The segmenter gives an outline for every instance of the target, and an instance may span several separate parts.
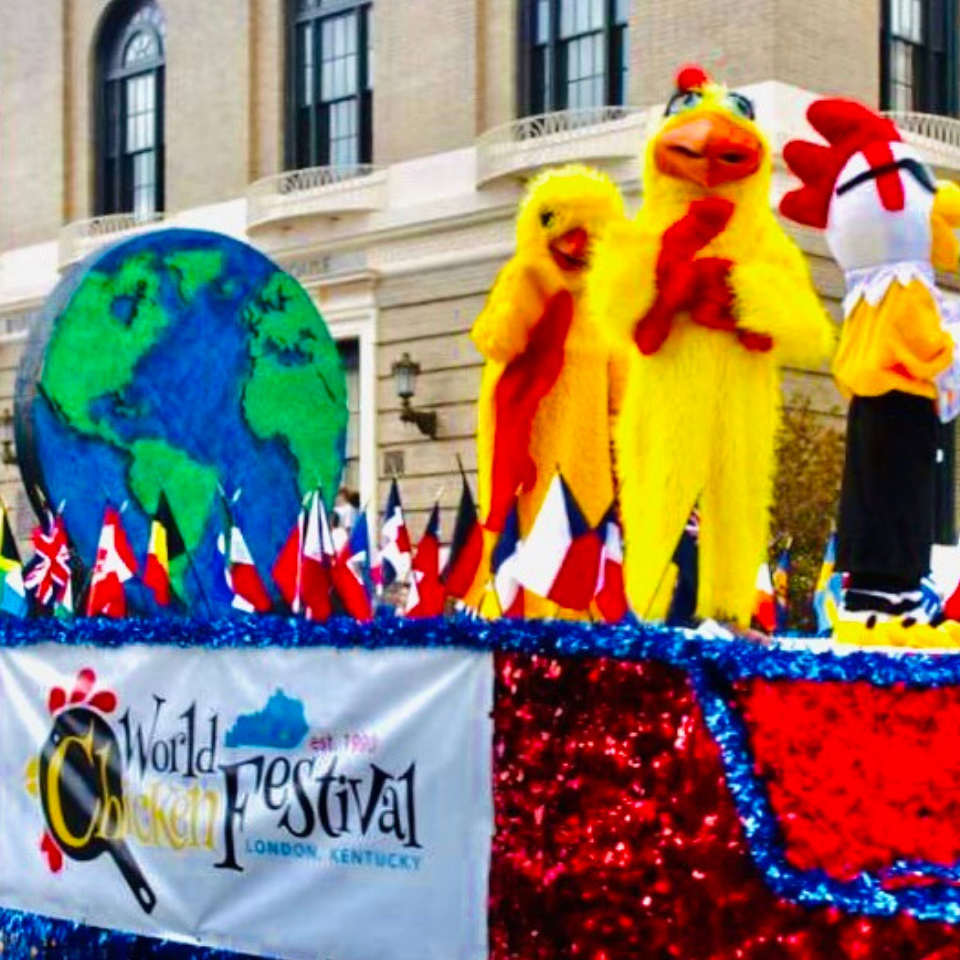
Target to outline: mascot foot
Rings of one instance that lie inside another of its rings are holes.
[[[914,625],[936,625],[942,618],[942,601],[931,580],[926,577],[917,589],[894,592],[851,588],[845,589],[838,615],[840,623],[858,623],[870,630],[887,622],[898,622],[907,627]]]
[[[839,642],[860,646],[883,646],[918,649],[960,649],[960,622],[945,621],[936,626],[928,623],[919,623],[911,618],[898,618],[868,626],[865,622],[853,621],[840,621],[835,628],[834,639]]]

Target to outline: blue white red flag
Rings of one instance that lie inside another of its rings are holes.
[[[334,588],[346,614],[358,620],[369,620],[372,616],[372,608],[371,599],[373,587],[371,575],[371,549],[366,511],[364,510],[357,517],[347,542],[343,546],[332,569]]]
[[[410,573],[412,548],[408,530],[406,526],[397,481],[393,479],[391,486],[381,528],[380,555],[381,583],[386,588],[397,582],[404,582]]]
[[[493,576],[494,590],[502,617],[523,617],[523,590],[518,577],[521,547],[518,507],[516,500],[508,515],[491,557],[491,572]]]
[[[599,578],[602,543],[597,531],[587,521],[563,477],[558,473],[552,481],[529,536],[525,539],[520,556],[518,578],[521,584],[533,593],[556,603],[563,608],[582,611],[588,609],[594,597]]]
[[[595,596],[595,601],[598,611],[605,621],[612,623],[619,622],[627,615],[628,607],[624,587],[622,534],[615,507],[611,507],[596,530],[601,543],[601,554],[599,566],[599,574]]]

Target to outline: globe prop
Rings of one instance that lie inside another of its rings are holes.
[[[189,608],[209,614],[226,607],[217,542],[224,527],[227,502],[260,570],[269,570],[293,526],[304,494],[319,486],[330,503],[338,487],[343,463],[347,417],[345,380],[337,348],[319,312],[301,285],[252,247],[217,233],[174,229],[147,233],[106,249],[71,271],[51,294],[32,333],[19,370],[16,401],[17,443],[25,485],[39,516],[47,506],[61,507],[71,539],[85,565],[94,561],[105,502],[120,507],[134,550],[142,556],[161,491],[165,493],[187,550],[171,567],[173,589]],[[132,598],[135,611],[150,612],[151,604],[143,590]]]

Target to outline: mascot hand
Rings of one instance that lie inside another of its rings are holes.
[[[706,198],[691,203],[685,215],[666,230],[663,236],[656,269],[658,295],[652,307],[640,321],[635,331],[635,340],[641,352],[648,355],[656,352],[668,336],[673,315],[682,310],[691,310],[705,289],[715,287],[720,274],[729,270],[729,262],[715,258],[695,259],[696,255],[725,229],[734,210],[734,203],[723,198]],[[720,302],[723,297],[712,297]]]

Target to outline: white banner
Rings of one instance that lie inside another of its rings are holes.
[[[487,885],[492,831],[492,663],[489,656],[454,651],[214,650],[135,646],[115,650],[45,645],[0,653],[0,905],[105,927],[294,960],[480,960],[487,956]]]

